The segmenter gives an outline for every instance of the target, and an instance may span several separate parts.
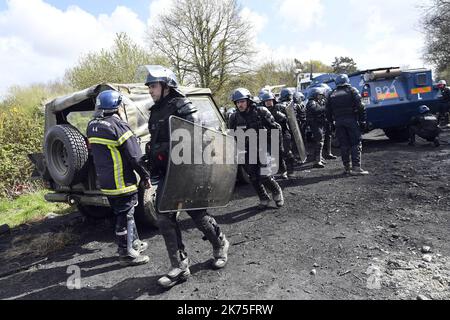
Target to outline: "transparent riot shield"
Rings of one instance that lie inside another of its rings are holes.
[[[158,205],[158,209],[161,213],[193,210],[223,207],[227,205],[231,198],[234,191],[238,168],[236,158],[235,138],[223,133],[197,125],[172,115],[169,120],[171,136],[169,164],[162,193]]]

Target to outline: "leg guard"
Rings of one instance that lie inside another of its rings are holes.
[[[337,158],[336,156],[332,154],[331,135],[327,134],[325,136],[323,153],[323,157],[327,160],[336,160]]]
[[[274,195],[278,195],[282,193],[282,190],[278,183],[272,178],[274,177],[270,177],[263,180],[263,185]]]
[[[351,147],[351,151],[352,165],[354,167],[361,167],[361,163],[362,147],[362,143],[357,144],[359,145],[355,145]]]
[[[270,201],[270,198],[264,186],[259,179],[257,180],[252,180],[251,182],[260,200],[266,200]]]
[[[216,221],[213,217],[208,214],[206,210],[200,210],[196,211],[192,211],[187,213],[193,220],[196,226],[204,235],[207,240],[212,244],[213,248],[217,248],[221,246],[222,242],[221,243],[220,237],[222,233],[220,228]]]

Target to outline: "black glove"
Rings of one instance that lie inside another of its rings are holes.
[[[152,185],[151,186],[151,182],[150,179],[142,179],[140,182],[140,184],[141,188],[146,189],[150,189]]]

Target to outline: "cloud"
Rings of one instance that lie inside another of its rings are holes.
[[[279,9],[278,12],[278,18],[283,22],[284,26],[288,28],[292,31],[307,30],[312,27],[316,25],[322,25],[322,21],[324,13],[325,8],[321,0],[279,0],[277,3]]]
[[[102,14],[97,17],[75,6],[62,10],[56,8],[42,0],[8,0],[6,9],[0,12],[0,65],[3,74],[12,75],[0,78],[0,95],[4,94],[7,87],[17,84],[21,85],[36,81],[48,81],[62,76],[67,68],[75,64],[79,56],[88,52],[110,47],[113,43],[116,32],[127,32],[134,41],[142,44],[146,26],[138,17],[136,13],[124,6],[118,6],[110,15]]]
[[[250,35],[251,40],[252,38],[252,45],[257,48],[258,52],[265,49],[264,47],[260,47],[258,40],[259,36],[267,25],[268,20],[267,16],[258,13],[244,6],[240,13],[240,17],[245,21],[249,22],[251,26]]]
[[[160,14],[167,12],[171,8],[173,4],[173,0],[153,0],[150,5],[149,10],[149,17],[147,21],[147,25],[151,26],[156,24],[157,23],[157,19]]]

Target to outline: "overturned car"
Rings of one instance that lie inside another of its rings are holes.
[[[112,213],[107,197],[103,195],[97,182],[95,169],[92,157],[90,153],[90,146],[85,134],[87,125],[92,118],[95,111],[96,98],[100,92],[113,89],[122,93],[126,117],[130,127],[137,138],[144,154],[146,145],[150,140],[148,128],[148,122],[153,101],[148,92],[148,88],[142,84],[112,84],[102,83],[67,96],[56,98],[45,105],[45,129],[43,145],[43,153],[29,155],[31,160],[35,165],[33,177],[44,181],[47,188],[54,191],[45,195],[45,199],[50,202],[64,202],[77,207],[80,212],[87,216],[98,218],[105,217]],[[210,89],[181,87],[180,90],[191,100],[198,110],[201,126],[222,134],[226,134],[226,123],[214,101]],[[139,189],[139,204],[136,211],[136,219],[145,225],[156,226],[156,214],[154,206],[156,182],[155,187],[147,190]],[[232,168],[229,173],[235,181],[237,169]]]

